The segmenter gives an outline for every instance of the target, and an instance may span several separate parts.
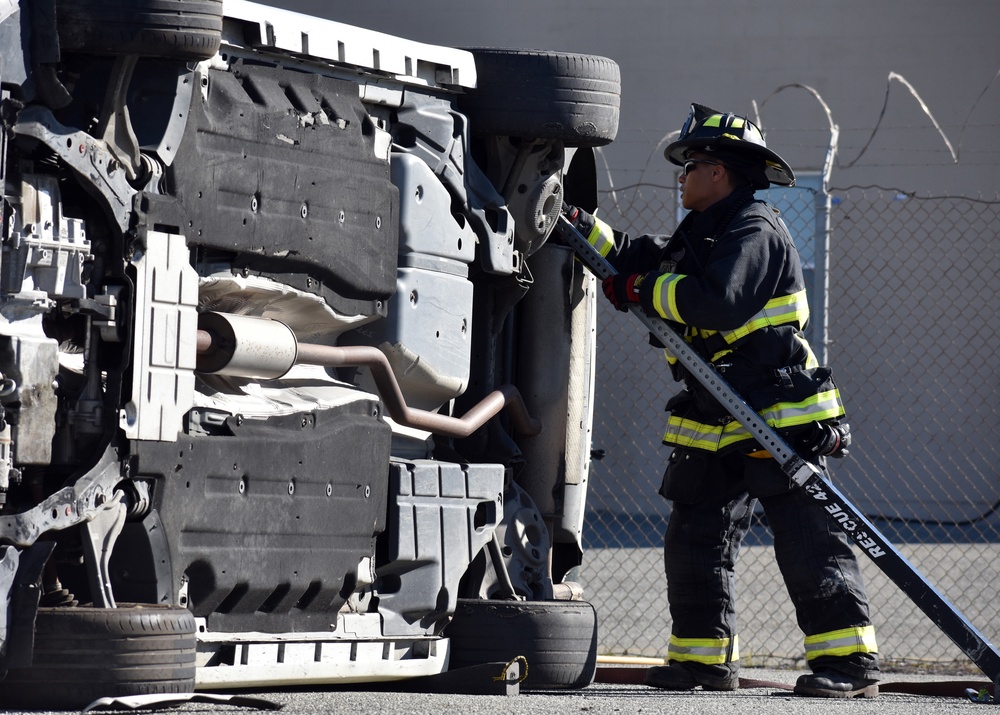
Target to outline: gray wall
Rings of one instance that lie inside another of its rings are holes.
[[[839,162],[851,163],[870,137],[884,104],[890,72],[898,73],[914,86],[957,150],[963,124],[968,120],[958,166],[917,102],[900,82],[893,82],[882,130],[855,166],[834,171],[833,185],[906,183],[925,192],[960,194],[995,191],[1000,185],[1000,80],[993,84],[970,116],[974,103],[1000,68],[1000,4],[994,0],[894,0],[851,0],[804,3],[794,0],[667,2],[660,0],[605,0],[484,2],[452,0],[384,0],[380,3],[330,3],[325,0],[274,0],[284,7],[433,44],[541,49],[589,53],[611,57],[621,65],[623,80],[622,117],[619,139],[603,152],[617,187],[657,177],[664,162],[656,147],[665,134],[679,128],[692,101],[751,115],[756,101],[770,144],[799,170],[820,167],[827,138],[827,120],[819,103],[804,90],[789,89],[772,96],[782,85],[801,84],[814,88],[828,104],[841,133]]]

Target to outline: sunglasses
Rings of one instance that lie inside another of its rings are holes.
[[[683,165],[683,175],[686,176],[695,169],[698,164],[706,164],[716,166],[722,166],[721,163],[708,160],[688,160]]]

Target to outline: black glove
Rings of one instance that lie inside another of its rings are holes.
[[[647,274],[619,274],[607,278],[601,283],[605,295],[617,310],[625,312],[629,303],[636,303],[640,301],[639,289]]]
[[[816,422],[805,438],[805,446],[810,454],[817,457],[824,456],[835,458],[842,458],[849,454],[848,448],[852,441],[851,433],[849,424],[845,423],[840,424]]]
[[[582,212],[579,208],[564,202],[562,205],[561,213],[572,223],[574,223]]]

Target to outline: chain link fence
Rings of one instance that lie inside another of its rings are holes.
[[[1000,349],[1000,238],[1000,198],[927,198],[881,189],[834,190],[827,198],[819,181],[805,177],[801,187],[766,196],[783,212],[803,258],[815,326],[817,296],[828,281],[827,332],[809,335],[819,354],[824,347],[846,403],[856,442],[848,458],[833,465],[832,479],[919,571],[991,641],[1000,635],[1000,599],[995,598],[1000,564],[1000,442],[997,438],[998,375],[994,364]],[[649,347],[642,324],[600,302],[594,450],[603,457],[593,461],[586,528],[586,592],[601,617],[601,653],[665,657],[670,630],[662,565],[662,540],[670,505],[656,494],[669,450],[659,442],[667,417],[662,408],[676,390],[659,351]],[[774,559],[766,523],[758,517],[746,539],[737,568],[741,653],[744,665],[805,666],[802,637]],[[976,670],[970,660],[860,552],[882,657],[888,668],[914,665]],[[611,225],[631,233],[670,233],[679,221],[677,187],[647,184],[602,194],[600,214]],[[829,206],[829,270],[824,278],[825,244],[823,206]]]

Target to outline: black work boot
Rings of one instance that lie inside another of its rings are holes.
[[[877,681],[853,676],[834,670],[822,670],[817,672],[802,675],[797,680],[793,692],[798,695],[833,698],[875,698],[878,693]]]
[[[644,681],[645,685],[667,690],[681,690],[686,691],[693,690],[700,686],[705,690],[722,691],[729,691],[736,690],[739,686],[738,673],[734,672],[725,666],[709,666],[695,663],[679,662],[674,661],[665,666],[656,666],[648,668]]]

